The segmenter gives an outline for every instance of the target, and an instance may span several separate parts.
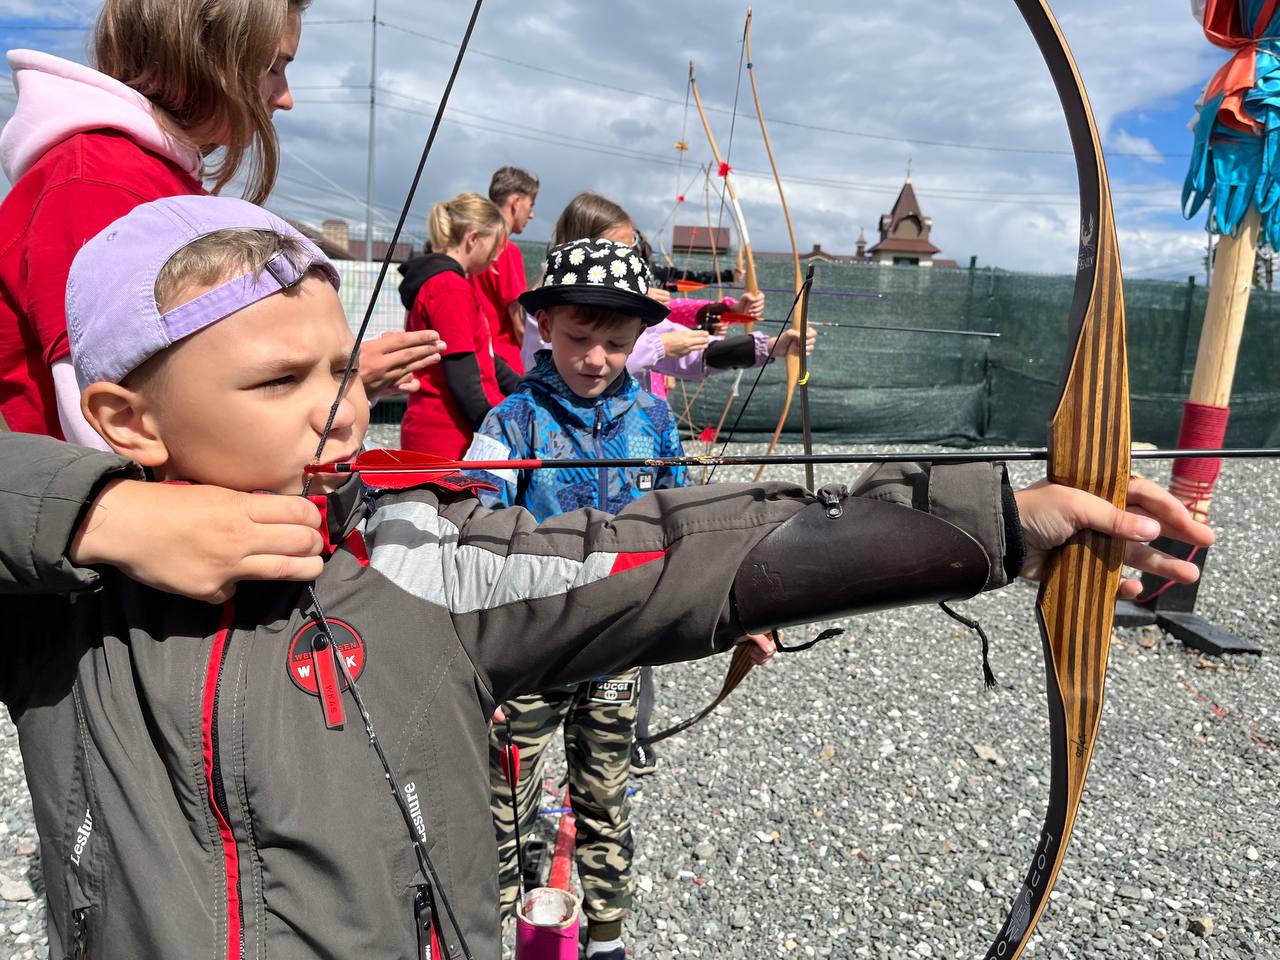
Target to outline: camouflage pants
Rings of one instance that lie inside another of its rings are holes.
[[[524,696],[503,704],[520,757],[520,781],[517,788],[521,838],[531,836],[542,791],[545,751],[558,727],[563,723],[571,805],[576,821],[575,859],[583,894],[583,910],[589,922],[597,924],[619,921],[630,912],[633,895],[632,862],[634,848],[627,791],[631,748],[635,736],[636,698],[639,668],[615,676]],[[505,919],[513,915],[518,891],[518,868],[512,824],[511,793],[498,762],[506,731],[497,724],[491,737],[490,766],[494,821],[499,846],[502,913]]]

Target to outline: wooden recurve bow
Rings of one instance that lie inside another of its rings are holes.
[[[799,332],[804,308],[803,278],[793,225],[779,172],[768,134],[758,89],[751,50],[750,35],[752,12],[749,7],[744,30],[746,65],[759,125],[781,204],[791,249],[796,300],[791,313],[791,328]],[[767,449],[766,456],[774,452],[786,423],[800,377],[801,360],[797,351],[788,351],[785,358],[786,366],[786,391],[781,413]],[[755,481],[760,481],[766,467],[762,464],[755,476]]]
[[[744,288],[746,293],[756,295],[760,293],[753,253],[744,215],[740,205],[729,167],[719,149],[711,129],[696,81],[693,60],[689,64],[689,83],[700,120],[712,151],[714,160],[723,178],[731,212],[737,227],[740,245],[744,261]],[[718,438],[737,395],[742,375],[739,371],[716,426],[715,434]],[[747,325],[744,330],[750,334],[753,326]]]
[[[745,220],[734,184],[730,169],[720,151],[711,129],[705,109],[700,97],[694,70],[694,64],[690,60],[689,69],[689,82],[699,116],[715,161],[723,179],[732,215],[735,221],[744,255],[745,275],[744,287],[746,292],[755,295],[759,293],[755,262]]]
[[[1129,398],[1121,272],[1107,177],[1099,137],[1081,78],[1061,31],[1045,0],[1015,0],[1048,66],[1065,113],[1078,169],[1081,215],[1077,274],[1069,325],[1071,353],[1064,369],[1060,398],[1049,426],[1049,480],[1089,491],[1123,508],[1130,474]],[[1051,775],[1047,814],[1023,884],[987,955],[988,960],[1012,960],[1020,955],[1044,909],[1064,857],[1081,800],[1099,725],[1114,605],[1121,573],[1123,542],[1090,530],[1076,535],[1050,557],[1039,593],[1037,612],[1045,655],[1051,746]]]
[[[1060,396],[1048,428],[1048,477],[1052,482],[1079,488],[1124,508],[1130,474],[1130,443],[1128,378],[1121,270],[1108,182],[1098,133],[1080,75],[1046,0],[1015,0],[1045,59],[1063,107],[1077,164],[1081,211],[1077,274],[1069,321],[1069,356],[1064,366]],[[986,955],[986,960],[1017,960],[1042,914],[1064,858],[1080,804],[1099,726],[1115,599],[1121,575],[1124,542],[1090,530],[1073,536],[1047,560],[1037,603],[1037,618],[1043,643],[1051,744],[1051,773],[1046,817],[1022,886]],[[747,650],[739,646],[717,699],[697,716],[651,739],[657,740],[686,728],[718,707],[751,667]]]
[[[792,312],[792,327],[798,330],[804,305],[801,292],[804,282],[791,218],[766,127],[753,67],[750,40],[752,12],[749,7],[744,28],[745,58],[756,111],[782,208],[791,246],[797,301]],[[708,706],[695,715],[643,740],[647,743],[653,743],[686,730],[709,715],[725,700],[750,672],[754,664],[748,644],[740,643],[735,647],[730,664],[720,690]],[[787,386],[784,407],[766,454],[771,454],[775,448],[788,415],[800,374],[800,354],[789,351],[786,357],[787,369]],[[739,219],[740,249],[745,252],[744,262],[751,265],[745,274],[748,293],[755,287],[755,273],[744,223]],[[698,94],[691,63],[690,80],[699,112],[718,164],[722,162]],[[737,393],[735,384],[716,429],[717,438]],[[754,480],[759,481],[766,465],[760,465]],[[731,182],[726,174],[726,186],[732,192]]]

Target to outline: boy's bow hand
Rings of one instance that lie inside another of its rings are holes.
[[[761,666],[768,662],[776,652],[776,647],[771,637],[766,634],[753,635],[749,634],[739,639],[736,643],[748,645],[749,653],[754,665]]]
[[[1182,503],[1161,487],[1149,480],[1134,477],[1129,482],[1126,510],[1119,510],[1107,501],[1077,489],[1041,481],[1015,493],[1027,549],[1021,575],[1033,580],[1041,579],[1045,559],[1048,551],[1061,545],[1080,529],[1092,529],[1127,541],[1124,560],[1125,564],[1176,582],[1192,583],[1200,574],[1195,564],[1174,558],[1149,546],[1149,542],[1162,535],[1199,547],[1211,547],[1216,537],[1208,526],[1193,519]],[[1123,598],[1135,598],[1142,588],[1139,580],[1123,579],[1118,594]]]
[[[211,603],[223,603],[233,595],[240,580],[268,580],[311,581],[321,574],[323,542],[318,529],[321,519],[318,507],[301,497],[249,494],[214,486],[165,484],[118,479],[107,484],[93,501],[68,550],[69,560],[79,565],[112,565],[147,586]]]
[[[367,341],[360,346],[359,373],[370,401],[397,391],[415,392],[419,385],[414,374],[439,361],[445,345],[435,330],[390,331]]]

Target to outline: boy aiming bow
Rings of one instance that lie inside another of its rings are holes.
[[[500,953],[487,723],[497,703],[534,690],[727,649],[741,635],[874,606],[958,598],[1004,583],[1085,524],[1144,542],[1162,525],[1087,495],[1046,484],[1019,493],[1016,508],[1001,469],[990,464],[932,470],[915,464],[885,469],[833,505],[784,483],[659,491],[614,515],[584,508],[540,525],[523,509],[486,511],[471,493],[474,481],[454,475],[378,495],[355,480],[328,479],[315,486],[328,557],[315,584],[242,582],[234,600],[215,606],[156,592],[100,561],[130,566],[130,553],[94,518],[110,512],[122,477],[212,485],[296,497],[354,345],[324,254],[271,213],[232,198],[197,196],[164,199],[138,207],[90,241],[77,255],[68,281],[67,319],[85,416],[116,454],[96,452],[34,435],[0,435],[0,614],[12,625],[0,688],[19,733],[41,843],[53,955],[493,958]],[[339,405],[322,453],[327,460],[357,455],[367,426],[368,404],[356,378]],[[1153,484],[1130,485],[1130,504],[1160,518],[1173,537],[1209,542],[1207,531]],[[1154,555],[1139,543],[1130,559],[1163,574],[1194,578],[1194,567]]]

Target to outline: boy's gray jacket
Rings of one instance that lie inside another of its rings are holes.
[[[312,958],[402,960],[422,956],[414,900],[422,884],[409,839],[349,696],[345,728],[326,728],[307,640],[312,623],[301,583],[241,583],[234,602],[217,607],[155,591],[113,572],[77,568],[65,555],[86,504],[109,477],[134,474],[127,461],[44,438],[0,435],[0,612],[7,627],[0,694],[17,725],[41,843],[52,958]],[[476,960],[499,958],[497,858],[488,794],[487,724],[495,704],[517,694],[652,663],[696,658],[724,649],[742,632],[730,594],[736,573],[758,542],[814,500],[800,488],[781,484],[687,488],[645,496],[616,517],[585,509],[537,525],[519,508],[490,512],[447,482],[382,497],[370,513],[353,483],[329,497],[327,525],[335,547],[316,588],[348,659],[466,939]],[[944,471],[909,465],[880,472],[858,492],[952,520],[980,544],[990,562],[986,587],[1004,582],[1003,470],[976,463]],[[444,941],[454,949],[460,932],[444,925]]]

